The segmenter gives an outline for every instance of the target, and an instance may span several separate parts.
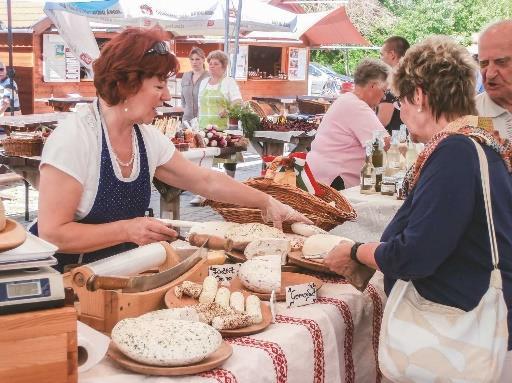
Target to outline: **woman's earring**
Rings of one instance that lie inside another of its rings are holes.
[[[418,113],[421,113],[422,112],[422,108],[420,106],[417,110]],[[125,110],[126,112],[126,109]]]
[[[124,100],[124,106],[125,104],[124,111],[124,112],[128,112],[128,107],[126,106],[127,102],[127,100]]]

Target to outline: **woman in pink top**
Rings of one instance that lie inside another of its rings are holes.
[[[307,161],[316,179],[339,190],[351,187],[359,184],[360,172],[365,160],[365,143],[373,138],[373,132],[381,130],[384,135],[388,135],[373,109],[380,103],[388,86],[387,80],[390,70],[386,64],[379,60],[366,59],[359,64],[354,75],[355,88],[353,92],[340,95],[327,112],[320,125],[307,157]]]

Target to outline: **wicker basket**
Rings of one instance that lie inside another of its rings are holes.
[[[303,114],[312,114],[310,115],[322,114],[326,113],[330,106],[330,104],[311,100],[306,100],[298,98],[297,101],[299,111]]]
[[[42,137],[24,138],[15,138],[11,136],[3,140],[2,142],[5,154],[12,156],[25,156],[29,157],[34,156],[41,156],[44,142]]]
[[[283,184],[278,184],[269,179],[261,178],[256,178],[243,182],[247,185],[253,187],[270,195],[300,212],[313,221],[315,225],[325,230],[330,230],[348,220],[354,220],[357,216],[355,211],[345,197],[332,188],[323,184],[318,184],[325,193],[320,197],[310,194],[300,188]],[[263,223],[261,213],[259,209],[251,208],[244,208],[230,204],[208,200],[204,203],[216,210],[227,221],[242,223],[258,222]],[[285,224],[283,229],[287,232],[291,232],[290,224]],[[335,206],[330,205],[333,201]]]

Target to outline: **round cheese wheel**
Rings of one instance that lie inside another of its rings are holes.
[[[223,341],[220,333],[212,327],[202,322],[193,322],[181,320],[172,320],[165,318],[140,317],[123,319],[113,328],[111,335],[112,340],[123,354],[140,363],[159,366],[185,366],[201,361],[217,350]]]
[[[240,267],[238,275],[243,286],[247,288],[248,290],[261,293],[270,293],[274,290],[279,291],[281,288],[281,257],[278,255],[270,255],[268,256],[260,256],[244,262]]]
[[[326,256],[330,251],[342,241],[347,241],[351,243],[355,243],[350,239],[346,238],[329,234],[315,234],[305,239],[302,251],[304,257],[315,257],[322,258]]]
[[[199,322],[199,316],[197,312],[194,308],[190,307],[184,307],[180,308],[164,309],[149,312],[139,317],[139,319],[153,319],[176,320],[183,320],[195,322]]]

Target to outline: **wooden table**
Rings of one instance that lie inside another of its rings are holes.
[[[263,131],[256,131],[250,141],[252,145],[260,156],[272,155],[275,156],[282,156],[284,153],[284,145],[288,143],[296,145],[294,152],[308,152],[314,138],[314,134],[308,134],[301,131],[285,132]]]
[[[71,108],[75,107],[77,103],[92,103],[95,99],[95,97],[68,97],[58,98],[54,97],[47,100],[46,104],[51,107],[57,112],[69,112]]]
[[[5,132],[9,134],[11,130],[12,131],[29,131],[34,129],[41,125],[51,126],[56,125],[58,121],[66,117],[70,112],[56,112],[52,113],[34,114],[28,115],[6,116],[0,117],[0,127],[4,129]]]

